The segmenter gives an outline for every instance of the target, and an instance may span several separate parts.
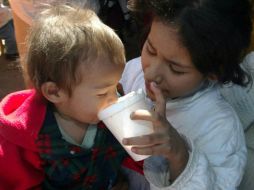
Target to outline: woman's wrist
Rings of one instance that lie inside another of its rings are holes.
[[[189,157],[189,153],[188,153],[187,149],[183,151],[177,155],[175,155],[173,159],[170,160],[169,168],[170,170],[170,181],[173,182],[184,170],[188,162]]]
[[[187,143],[183,137],[179,134],[177,133],[179,136],[179,140],[177,144],[179,145],[173,151],[173,152],[169,158],[168,156],[169,163],[170,177],[170,181],[173,182],[184,170],[188,162],[189,158],[188,144]]]

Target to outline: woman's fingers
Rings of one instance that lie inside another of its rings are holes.
[[[143,147],[138,146],[134,146],[131,148],[132,152],[133,152],[140,155],[162,155],[166,156],[166,155],[170,154],[171,150],[171,145],[169,144],[158,144],[158,145]]]
[[[132,146],[131,150],[135,153],[142,155],[166,155],[170,153],[171,149],[171,145],[170,140],[168,135],[165,135],[165,133],[155,133],[157,134],[152,134],[141,136],[136,137],[128,138],[123,139],[123,144],[126,145],[132,145]]]
[[[151,89],[155,96],[155,109],[150,111],[146,110],[137,110],[132,113],[130,117],[134,120],[140,120],[149,121],[153,123],[154,129],[154,133],[147,135],[140,136],[136,137],[126,138],[122,141],[124,145],[128,145],[133,146],[131,150],[135,153],[142,155],[164,155],[168,157],[171,153],[174,148],[174,139],[175,137],[173,132],[172,134],[172,128],[171,124],[167,120],[165,115],[166,105],[166,101],[161,91],[153,81],[150,85],[151,85]]]
[[[147,110],[137,110],[132,113],[130,117],[134,120],[144,120],[152,122],[153,124],[157,126],[160,125],[161,122],[165,120],[165,116],[166,102],[161,91],[153,81],[151,84],[151,88],[153,91],[155,95],[156,100],[154,106],[154,110],[149,111]]]
[[[152,122],[156,122],[154,121],[156,120],[155,113],[152,112],[147,110],[143,110],[139,109],[141,110],[137,110],[133,112],[132,113],[130,116],[132,120],[143,120]]]
[[[153,92],[155,96],[155,103],[154,107],[155,105],[154,109],[155,107],[155,112],[161,115],[162,116],[166,115],[165,114],[166,106],[166,102],[164,97],[161,91],[158,87],[156,83],[155,82],[151,82],[151,89]]]
[[[157,144],[161,144],[166,143],[170,140],[168,135],[166,135],[163,133],[154,133],[150,134],[141,136],[126,138],[123,139],[123,143],[124,145],[145,146],[151,146]]]
[[[168,126],[169,124],[165,117],[161,115],[155,111],[141,110],[137,110],[133,112],[132,113],[130,116],[132,120],[140,120],[149,121],[153,123],[153,127],[154,126],[157,128],[161,128],[159,127],[165,128],[167,124]],[[162,129],[156,129],[156,131],[160,130]]]

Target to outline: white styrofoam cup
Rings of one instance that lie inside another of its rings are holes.
[[[107,127],[125,149],[128,153],[135,161],[139,161],[145,159],[151,155],[138,155],[131,151],[131,146],[127,146],[122,144],[123,138],[133,137],[145,135],[153,133],[153,127],[151,122],[142,120],[131,120],[130,115],[133,111],[140,110],[150,110],[143,91],[141,89],[136,92],[132,92],[124,96],[119,98],[117,102],[102,110],[98,114],[98,118],[104,122]]]

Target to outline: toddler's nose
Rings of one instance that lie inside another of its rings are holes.
[[[113,92],[108,99],[107,104],[108,102],[108,106],[114,104],[118,99],[118,95],[116,90],[114,94]]]

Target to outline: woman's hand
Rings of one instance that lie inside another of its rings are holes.
[[[123,145],[131,145],[133,146],[131,150],[135,153],[142,155],[159,155],[163,156],[169,160],[170,164],[170,173],[171,181],[175,180],[181,173],[184,169],[188,161],[188,152],[187,147],[185,142],[176,130],[172,126],[167,120],[165,112],[166,112],[166,102],[160,90],[153,81],[151,84],[151,89],[154,94],[156,99],[154,109],[150,112],[145,112],[137,110],[131,114],[131,119],[136,120],[144,120],[152,122],[154,129],[154,133],[147,135],[137,137],[127,138],[123,139]]]

